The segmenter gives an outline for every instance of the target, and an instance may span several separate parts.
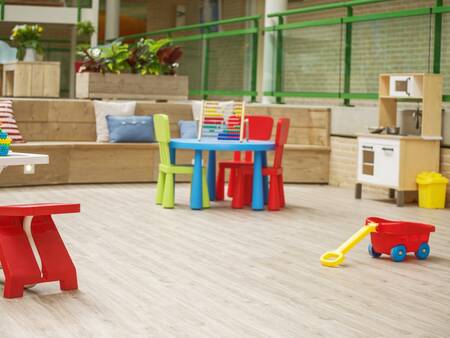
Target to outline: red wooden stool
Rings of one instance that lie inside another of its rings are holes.
[[[73,290],[78,288],[76,269],[52,219],[51,215],[55,214],[76,213],[80,212],[80,204],[32,204],[26,205],[0,206],[0,262],[4,270],[5,279],[4,290],[4,298],[11,298],[23,297],[24,286],[47,282],[59,281],[61,290]]]

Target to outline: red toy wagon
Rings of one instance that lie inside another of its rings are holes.
[[[427,258],[430,252],[430,248],[428,244],[430,233],[435,231],[435,226],[421,223],[398,221],[392,221],[376,217],[367,218],[363,227],[361,228],[346,241],[334,251],[329,251],[323,254],[320,259],[321,263],[325,266],[332,267],[336,267],[343,263],[346,254],[358,243],[370,233],[371,235],[371,243],[368,248],[370,255],[376,258],[384,254],[390,255],[392,260],[396,262],[400,262],[404,260],[408,252],[414,252],[418,259],[423,260]]]
[[[371,232],[371,243],[368,248],[370,255],[376,258],[384,254],[390,255],[393,261],[399,262],[405,259],[408,252],[414,252],[417,258],[423,260],[428,257],[430,250],[429,242],[430,233],[435,231],[435,227],[432,225],[420,223],[397,221],[392,221],[375,217],[370,217],[366,219],[366,225],[373,223],[378,225],[375,232]]]

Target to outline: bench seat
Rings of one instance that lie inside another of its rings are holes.
[[[89,142],[38,141],[11,145],[11,150],[17,152],[48,154],[51,162],[47,165],[36,165],[35,175],[23,175],[23,167],[7,167],[0,176],[0,186],[14,186],[52,184],[91,183],[156,182],[157,178],[159,159],[158,145],[154,143],[105,143]],[[287,145],[285,158],[286,182],[297,183],[328,183],[330,148],[325,146],[303,145]],[[177,153],[177,163],[186,164],[192,163],[192,151],[180,149]],[[218,153],[218,160],[224,160],[231,159],[232,153],[222,153]],[[189,176],[177,175],[177,181],[189,181]],[[269,153],[269,162],[271,158]]]

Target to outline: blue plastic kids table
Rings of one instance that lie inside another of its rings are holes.
[[[176,149],[189,149],[195,151],[194,162],[194,171],[192,179],[192,190],[190,204],[191,208],[197,210],[202,209],[202,151],[209,151],[207,171],[207,177],[210,200],[215,200],[216,182],[216,151],[254,151],[254,171],[252,201],[252,209],[257,210],[264,210],[264,197],[266,193],[264,187],[268,184],[263,182],[262,167],[267,165],[266,151],[271,151],[275,149],[275,143],[270,141],[222,141],[204,138],[200,140],[196,139],[172,139],[170,143],[171,155],[172,162],[175,163]]]

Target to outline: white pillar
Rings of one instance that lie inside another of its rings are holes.
[[[264,49],[263,72],[263,91],[270,91],[274,90],[274,79],[275,71],[274,62],[276,57],[276,53],[275,49],[276,45],[276,32],[266,32],[264,36]],[[275,17],[270,18],[266,16],[271,13],[280,12],[284,11],[288,9],[288,0],[265,0],[265,27],[274,26],[272,25],[278,24],[278,19],[279,18]],[[272,97],[263,96],[262,103],[268,104],[272,103],[276,100]]]
[[[99,0],[93,0],[92,3],[92,9],[93,17],[91,20],[95,29],[95,33],[92,35],[91,40],[91,46],[94,47],[98,45],[98,33],[99,27],[98,23],[99,19]]]
[[[75,96],[75,65],[76,57],[77,49],[76,51],[77,37],[77,33],[76,26],[72,25],[70,29],[71,29],[70,37],[70,58],[69,87],[69,98],[74,98]]]
[[[120,22],[120,0],[106,0],[106,9],[105,32],[105,40],[111,39],[115,39],[119,36]]]

